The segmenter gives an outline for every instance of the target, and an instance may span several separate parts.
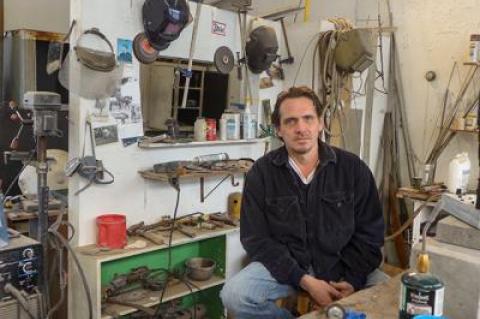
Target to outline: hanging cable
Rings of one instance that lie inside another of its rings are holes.
[[[317,43],[314,50],[312,64],[315,71],[318,67],[318,73],[312,72],[312,89],[317,88],[318,94],[324,107],[324,116],[326,137],[328,142],[331,135],[331,121],[336,115],[340,100],[340,92],[350,78],[350,74],[337,69],[335,58],[335,51],[340,34],[353,29],[353,25],[344,18],[332,18],[327,20],[334,24],[335,29],[320,33]],[[315,86],[317,80],[318,88]]]

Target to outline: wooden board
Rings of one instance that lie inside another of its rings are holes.
[[[340,304],[348,310],[366,313],[368,319],[398,319],[398,313],[400,293],[400,282],[401,274],[394,277],[385,283],[357,292],[350,296],[339,301],[338,304]],[[302,319],[327,319],[327,318],[323,311],[315,311],[300,317]]]
[[[85,258],[92,258],[103,262],[132,256],[153,251],[160,249],[164,249],[168,247],[168,237],[165,237],[165,244],[161,245],[156,245],[141,237],[129,236],[128,241],[129,245],[137,240],[142,240],[146,241],[146,247],[138,249],[118,249],[107,251],[102,251],[94,244],[78,247],[74,249]],[[172,235],[172,247],[184,244],[211,238],[218,236],[225,235],[232,232],[239,231],[239,226],[233,226],[225,225],[225,227],[212,230],[200,229],[196,230],[196,238],[191,238],[175,230]],[[183,226],[190,231],[190,227]],[[169,232],[162,232],[167,236]]]
[[[249,171],[247,169],[236,169],[238,170],[220,171],[196,172],[190,172],[186,174],[177,176],[175,174],[161,173],[156,173],[152,170],[139,171],[139,173],[142,177],[146,179],[160,181],[164,182],[168,182],[170,178],[174,178],[178,177],[181,180],[185,179],[189,179],[202,178],[212,176],[223,176],[235,174],[243,174]]]

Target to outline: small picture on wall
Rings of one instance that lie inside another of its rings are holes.
[[[121,38],[117,39],[117,58],[120,63],[127,63],[131,64],[132,62],[132,41],[127,39],[119,39]]]

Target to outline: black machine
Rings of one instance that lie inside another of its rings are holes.
[[[269,69],[271,65],[278,57],[277,53],[279,48],[275,31],[273,28],[266,26],[261,26],[256,28],[250,33],[248,42],[246,44],[246,48],[247,64],[249,68],[254,74],[258,74]]]
[[[18,290],[26,292],[28,294],[34,294],[42,288],[42,248],[39,242],[24,236],[19,237],[11,239],[8,245],[0,249],[0,302],[14,298],[10,293],[5,292],[5,287],[8,283]]]
[[[154,62],[159,52],[168,48],[171,42],[177,40],[183,30],[192,20],[189,6],[186,0],[146,0],[143,6],[142,12],[143,16],[144,33],[140,33],[135,37],[133,47],[135,56],[140,62],[148,64]]]

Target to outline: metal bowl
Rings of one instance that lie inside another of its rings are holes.
[[[213,259],[200,257],[195,257],[186,261],[185,265],[186,267],[186,272],[188,277],[193,280],[200,281],[205,281],[211,278],[216,267],[216,263]]]

